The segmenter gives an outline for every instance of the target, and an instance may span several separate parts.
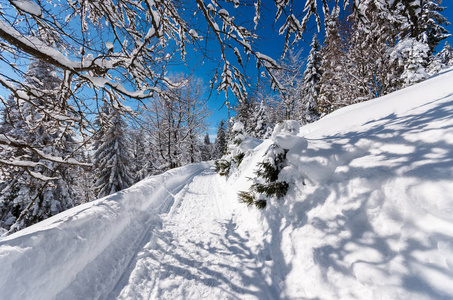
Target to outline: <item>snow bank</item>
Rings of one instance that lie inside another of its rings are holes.
[[[253,215],[265,230],[262,249],[256,249],[256,256],[263,259],[264,273],[269,274],[273,284],[280,287],[280,299],[453,299],[453,71],[450,70],[419,84],[377,99],[341,109],[312,124],[298,128],[286,122],[276,126],[272,139],[290,149],[287,155],[289,166],[283,169],[280,175],[291,184],[288,195],[282,201],[272,200],[263,212],[257,214],[254,209],[238,213],[235,220],[241,226],[249,227]],[[238,176],[232,176],[226,183],[246,191],[251,182],[246,180],[254,164],[262,159],[262,150],[270,142],[266,141],[256,149],[254,157],[245,157]]]
[[[137,184],[128,189],[99,200],[76,207],[0,240],[0,299],[104,299],[113,288],[135,253],[137,247],[150,227],[158,225],[160,221],[157,213],[163,212],[171,206],[174,195],[190,180],[206,168],[210,164],[196,164],[167,172],[161,175],[152,177]]]

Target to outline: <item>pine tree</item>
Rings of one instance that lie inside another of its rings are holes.
[[[227,146],[226,154],[221,158],[215,162],[216,166],[216,172],[221,175],[225,176],[229,175],[230,171],[236,169],[241,163],[245,155],[241,146],[242,143],[247,136],[244,125],[239,121],[235,121],[231,128],[231,134],[230,139]],[[232,121],[230,118],[230,122]]]
[[[432,61],[429,67],[429,73],[431,74],[435,74],[439,72],[443,69],[448,67],[453,66],[453,49],[448,42],[445,42],[445,44],[442,50],[438,53],[437,54]]]
[[[316,121],[319,117],[318,108],[319,86],[318,84],[321,79],[321,73],[322,59],[320,51],[320,45],[316,35],[314,35],[311,45],[311,49],[307,61],[306,69],[305,69],[303,82],[302,89],[302,98],[299,104],[298,110],[300,115],[299,118],[303,124],[310,123]]]
[[[344,68],[346,57],[342,38],[340,34],[339,18],[339,9],[337,6],[326,18],[326,32],[324,46],[321,51],[322,61],[322,76],[319,82],[319,90],[318,107],[319,111],[322,115],[330,113],[336,109],[346,105],[342,97],[343,87],[345,83],[345,72]]]
[[[254,114],[251,120],[252,127],[249,133],[253,137],[260,139],[267,138],[270,136],[271,132],[270,133],[271,128],[269,124],[269,120],[267,112],[268,108],[265,102],[261,101],[260,105],[256,107]]]
[[[223,120],[221,120],[218,127],[217,136],[214,145],[214,158],[218,159],[225,155],[227,150],[227,136],[226,131],[225,124]]]
[[[236,112],[235,121],[239,121],[243,124],[246,131],[249,132],[253,126],[254,125],[249,122],[252,118],[255,108],[255,104],[253,100],[253,98],[247,97],[248,98],[238,100],[238,102],[235,108],[235,114]]]
[[[347,45],[346,76],[344,97],[346,102],[351,104],[382,96],[395,90],[399,84],[397,79],[400,75],[400,71],[397,64],[391,61],[389,54],[391,50],[395,45],[398,37],[398,27],[396,26],[398,18],[393,17],[389,6],[377,0],[362,0],[348,18],[350,28],[351,32],[347,41]]]
[[[124,189],[132,185],[133,179],[129,166],[132,160],[129,142],[126,135],[127,124],[123,119],[122,115],[116,110],[111,110],[109,106],[105,104],[103,110],[103,114],[98,117],[99,123],[104,125],[95,137],[96,141],[96,149],[94,154],[95,178],[94,188],[97,198],[106,196]]]
[[[204,161],[208,161],[212,159],[213,157],[213,146],[210,141],[210,138],[208,133],[206,133],[205,137],[204,135],[203,143],[201,149],[201,160]]]
[[[2,146],[0,155],[3,165],[4,182],[1,186],[0,201],[0,226],[12,232],[16,231],[54,215],[80,203],[78,196],[74,189],[76,179],[74,170],[56,161],[49,161],[46,157],[60,157],[62,161],[68,158],[74,158],[74,152],[76,145],[74,138],[75,134],[70,120],[57,118],[68,114],[67,109],[60,101],[61,94],[60,89],[61,80],[55,67],[39,60],[31,60],[25,76],[24,87],[31,89],[40,90],[40,94],[31,94],[28,101],[21,101],[13,95],[9,97],[7,104],[2,113],[1,132],[16,140],[34,147],[39,152],[31,152],[26,149],[9,148],[8,146]],[[7,162],[22,160],[25,167],[16,166]]]
[[[276,108],[281,109],[282,120],[289,120],[296,119],[298,115],[297,111],[298,105],[302,96],[303,68],[302,51],[296,51],[289,50],[284,58],[280,60],[280,69],[276,71],[276,75],[283,89],[280,95],[277,95],[280,103]]]
[[[402,73],[400,77],[402,87],[406,87],[418,82],[424,79],[428,76],[427,69],[429,57],[429,48],[427,44],[420,42],[413,38],[409,38],[403,40],[398,43],[394,49],[391,54],[391,59],[398,62],[402,69]]]
[[[443,27],[450,24],[445,17],[441,14],[446,8],[439,5],[443,2],[440,0],[426,0],[423,4],[420,18],[420,22],[421,32],[418,37],[418,40],[428,45],[430,50],[430,55],[435,53],[437,47],[441,41],[449,37],[450,35],[445,27]]]

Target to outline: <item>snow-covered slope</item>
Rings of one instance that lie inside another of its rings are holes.
[[[283,200],[272,200],[263,212],[237,202],[237,192],[248,190],[254,170],[272,141],[247,140],[248,151],[239,168],[227,178],[214,174],[211,163],[198,164],[176,169],[162,175],[150,178],[120,193],[75,208],[0,240],[0,299],[453,299],[453,71],[448,71],[422,83],[379,99],[341,109],[317,122],[301,128],[297,136],[277,132],[273,139],[294,147],[286,155],[291,164],[282,170],[281,178],[291,182],[289,193]]]
[[[283,170],[285,178],[293,179],[293,188],[284,203],[273,201],[264,213],[261,220],[267,231],[266,239],[277,274],[282,298],[303,299],[453,299],[453,73],[451,70],[430,80],[381,98],[342,109],[315,123],[302,127],[298,135],[307,139],[308,147],[302,151],[295,149],[289,151],[288,158],[292,165]]]

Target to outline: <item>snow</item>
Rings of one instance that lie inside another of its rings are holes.
[[[105,42],[105,45],[108,50],[112,50],[112,52],[114,48],[114,44],[111,42]]]
[[[31,1],[23,0],[16,0],[11,2],[21,10],[35,16],[40,16],[43,14],[39,5]]]
[[[233,126],[232,129],[233,132],[239,132],[244,130],[244,124],[242,122],[238,121],[236,121]]]
[[[214,174],[212,162],[187,166],[145,180],[124,191],[70,210],[0,240],[0,296],[6,299],[326,299],[453,299],[453,84],[453,69],[423,82],[381,98],[340,109],[314,123],[300,127],[293,121],[282,122],[275,128],[271,139],[261,141],[245,138],[246,155],[237,170],[226,178]],[[237,192],[249,190],[256,168],[273,142],[287,150],[287,166],[281,171],[279,179],[290,182],[290,188],[285,199],[271,199],[264,210],[249,208],[237,201]]]

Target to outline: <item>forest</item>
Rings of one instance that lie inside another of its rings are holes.
[[[379,97],[422,81],[453,65],[453,49],[445,40],[450,36],[441,0],[364,0],[350,1],[306,0],[301,8],[293,1],[194,0],[188,1],[166,0],[143,1],[121,0],[68,0],[54,4],[50,1],[10,0],[0,5],[0,84],[8,93],[1,97],[0,146],[0,235],[12,233],[78,205],[118,192],[149,176],[192,163],[216,159],[221,174],[234,163],[240,164],[241,155],[236,146],[247,136],[259,139],[268,138],[281,121],[293,120],[302,125],[314,122],[340,108]],[[224,93],[229,115],[217,125],[217,138],[211,142],[208,132],[208,116],[207,93]],[[205,72],[212,75],[209,83],[194,75],[172,72],[172,65],[179,61],[189,61],[195,50],[217,67]],[[278,24],[278,33],[285,37],[280,58],[272,58],[259,48],[258,27]],[[298,43],[309,37],[311,42],[308,58],[303,56]],[[262,78],[249,78],[246,71],[252,66]],[[263,19],[270,9],[274,19]],[[278,148],[271,157],[278,161]]]

